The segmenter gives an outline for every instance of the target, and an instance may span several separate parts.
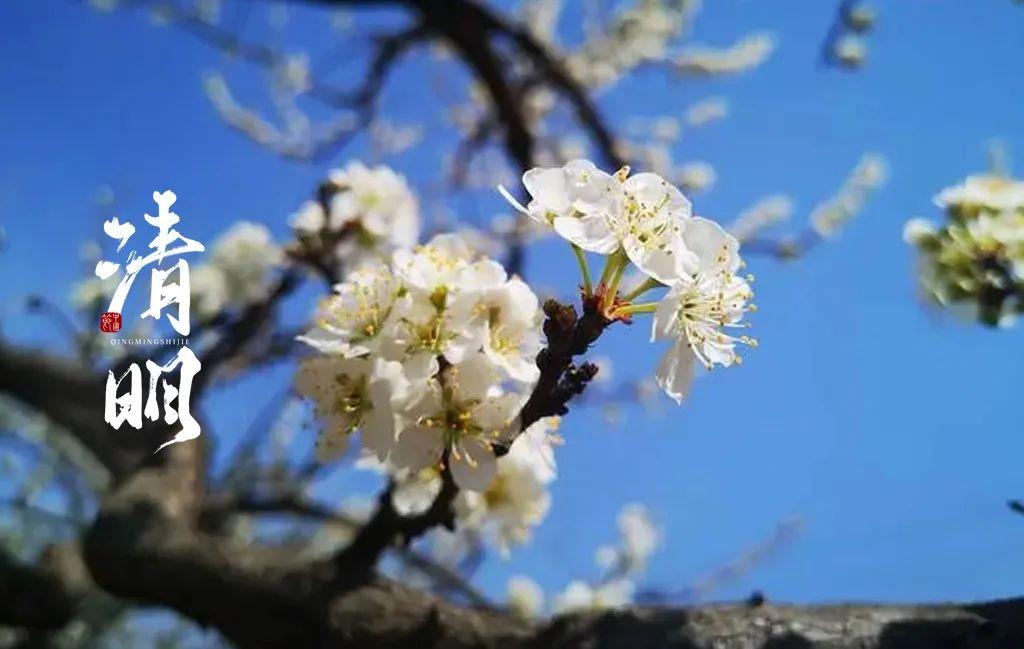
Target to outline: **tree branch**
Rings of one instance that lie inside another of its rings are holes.
[[[68,546],[52,546],[44,553],[39,565],[29,565],[20,562],[0,546],[0,625],[12,626],[40,630],[56,630],[66,625],[74,616],[79,602],[84,596],[90,585],[88,573],[76,548]]]
[[[125,428],[117,432],[106,425],[103,410],[104,376],[64,359],[53,356],[39,350],[25,349],[0,341],[0,393],[5,393],[45,415],[56,424],[66,429],[104,466],[116,477],[123,475],[133,468],[145,451],[149,440],[134,430],[130,432]]]

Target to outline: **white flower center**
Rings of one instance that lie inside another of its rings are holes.
[[[741,362],[741,358],[734,352],[734,346],[739,343],[751,346],[757,346],[757,340],[746,336],[737,336],[726,333],[725,328],[740,329],[749,326],[741,321],[744,311],[753,310],[753,305],[746,304],[753,296],[747,284],[726,271],[720,271],[716,276],[699,275],[691,287],[682,297],[679,304],[676,325],[677,332],[685,337],[698,359],[709,369],[724,356],[730,362]],[[707,353],[712,350],[717,352],[714,359]]]

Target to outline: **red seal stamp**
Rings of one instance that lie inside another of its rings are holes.
[[[100,326],[100,331],[104,333],[116,333],[120,331],[122,326],[122,315],[118,312],[106,312],[102,314],[101,313],[99,322]]]

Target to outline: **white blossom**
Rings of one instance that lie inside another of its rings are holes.
[[[678,179],[680,184],[688,190],[697,192],[709,190],[715,183],[717,179],[717,173],[714,167],[710,163],[703,161],[692,161],[681,166],[678,171]]]
[[[833,45],[833,54],[839,62],[846,66],[853,68],[859,67],[864,64],[867,58],[867,46],[863,38],[852,34],[847,34],[838,39]]]
[[[661,534],[651,519],[649,513],[643,505],[633,503],[623,507],[617,518],[617,523],[622,539],[621,559],[624,571],[631,572],[643,570],[646,566],[647,559],[661,543]]]
[[[584,250],[607,255],[620,250],[643,272],[654,279],[667,283],[675,280],[684,270],[695,267],[695,258],[685,250],[682,233],[686,222],[691,216],[691,204],[681,192],[655,173],[642,173],[623,179],[627,169],[614,176],[599,170],[589,161],[575,160],[560,168],[538,168],[527,171],[522,180],[533,199],[526,208],[521,207],[502,190],[513,204],[536,220],[547,222],[563,237]]]
[[[192,306],[198,316],[203,319],[212,318],[225,309],[229,302],[228,285],[225,275],[219,268],[211,264],[200,264],[190,270],[190,286]]]
[[[823,237],[832,236],[861,210],[868,195],[885,181],[887,171],[884,158],[876,154],[864,154],[835,195],[815,206],[810,215],[811,224],[815,231]]]
[[[325,202],[311,200],[303,203],[290,219],[291,225],[301,243],[317,248],[326,245],[333,246],[331,252],[336,260],[350,268],[379,265],[386,262],[395,250],[412,247],[417,243],[420,232],[420,219],[418,201],[404,178],[386,166],[368,167],[359,162],[353,162],[342,169],[331,171],[322,192]]]
[[[396,480],[396,486],[392,493],[392,504],[398,513],[405,516],[417,515],[428,510],[438,495],[442,487],[442,479],[439,471],[434,465],[415,472],[405,472],[401,479]]]
[[[364,234],[389,241],[399,247],[409,247],[417,243],[419,232],[418,202],[404,178],[385,165],[369,168],[359,162],[353,162],[344,168],[330,173],[329,181],[341,190],[332,197],[330,207],[330,222],[333,227],[357,222]]]
[[[693,377],[695,361],[700,361],[708,370],[715,365],[729,366],[740,360],[734,348],[737,343],[756,344],[753,339],[729,334],[727,330],[747,326],[741,322],[752,294],[747,281],[735,275],[742,264],[738,254],[739,243],[713,222],[698,217],[687,227],[687,243],[700,259],[698,271],[672,284],[669,291],[657,307],[652,326],[652,340],[672,340],[672,345],[662,359],[657,372],[657,381],[670,397],[681,403],[688,393]]]
[[[941,225],[918,219],[911,219],[904,227],[904,239],[919,251],[918,271],[920,284],[926,296],[967,321],[981,321],[990,326],[1010,326],[1024,307],[1020,297],[1024,283],[1024,182],[999,176],[969,176],[962,184],[943,190],[936,198],[936,203],[947,210],[948,222]]]
[[[373,360],[332,355],[309,358],[301,364],[295,380],[297,392],[314,400],[316,411],[323,424],[317,443],[317,458],[323,462],[337,458],[346,450],[349,437],[357,428],[361,431],[363,447],[375,453],[379,459],[385,458],[393,446],[396,432],[396,411],[403,406],[409,389],[399,363],[378,358]]]
[[[692,46],[682,50],[673,61],[677,69],[681,72],[704,74],[727,74],[743,72],[758,66],[766,60],[775,49],[776,43],[774,36],[767,33],[756,33],[748,36],[725,48],[720,48],[705,46]]]
[[[506,555],[511,545],[526,543],[534,529],[545,517],[549,509],[551,499],[546,487],[556,476],[554,456],[552,445],[561,439],[552,434],[558,422],[556,417],[537,421],[514,440],[508,453],[497,460],[496,475],[484,492],[463,492],[456,503],[456,510],[462,523],[491,535],[501,552]]]
[[[693,104],[687,108],[685,116],[689,126],[702,126],[724,118],[728,115],[729,107],[727,100],[721,97],[709,97]]]
[[[928,237],[933,236],[937,233],[938,229],[935,223],[923,218],[915,218],[908,221],[904,226],[903,235],[904,241],[911,244],[918,244]]]
[[[394,307],[402,285],[386,265],[374,269],[364,268],[351,274],[349,281],[336,286],[334,295],[321,304],[316,320],[316,326],[298,339],[325,353],[347,356],[358,356],[376,351],[387,337],[384,333],[385,329],[395,325]]]
[[[696,267],[696,256],[685,247],[683,232],[691,217],[691,203],[680,191],[658,175],[651,173],[641,173],[630,177],[622,184],[625,195],[625,208],[614,220],[614,227],[625,253],[635,266],[649,277],[667,284],[676,281],[680,276]]]
[[[975,175],[967,177],[963,183],[944,189],[935,197],[935,201],[940,207],[973,211],[984,209],[994,211],[1014,210],[1024,207],[1024,181],[1015,180],[993,175]]]
[[[320,234],[327,224],[326,216],[322,207],[319,202],[310,200],[303,203],[296,212],[291,215],[289,223],[293,230],[300,236],[315,236]]]
[[[543,609],[544,601],[544,592],[538,583],[528,577],[521,575],[515,575],[507,581],[507,595],[509,608],[520,617],[531,618],[539,616]]]
[[[540,330],[542,315],[536,294],[518,277],[488,287],[453,305],[454,316],[461,321],[471,323],[455,336],[459,345],[483,349],[484,354],[514,380],[530,383],[537,380],[539,371],[534,360],[542,345]]]
[[[272,236],[266,226],[244,221],[235,224],[213,243],[210,264],[222,273],[227,297],[226,302],[234,306],[242,306],[262,300],[268,292],[271,282],[271,271],[283,262],[283,252],[274,242]]]
[[[783,194],[777,194],[762,198],[746,209],[727,227],[728,231],[741,242],[746,241],[752,238],[764,229],[791,218],[794,208],[793,199]]]
[[[618,608],[628,605],[631,601],[636,587],[633,582],[627,579],[617,579],[595,586],[591,586],[585,582],[578,580],[571,581],[563,592],[557,595],[554,602],[555,613],[566,613],[576,611]]]
[[[502,391],[497,381],[497,374],[485,356],[476,352],[461,363],[443,368],[437,377],[429,379],[419,399],[408,411],[408,422],[401,430],[390,458],[394,466],[414,471],[437,465],[447,456],[453,479],[463,489],[480,492],[488,487],[497,472],[497,463],[492,444],[507,442],[513,433],[515,418],[525,399],[525,394]]]
[[[97,309],[101,306],[109,303],[117,287],[117,282],[110,278],[105,280],[94,276],[90,276],[74,284],[71,294],[71,303],[81,309]]]
[[[243,221],[235,224],[216,239],[211,246],[211,256],[207,263],[191,266],[189,270],[191,301],[196,314],[201,318],[210,319],[225,310],[243,308],[265,299],[272,285],[273,273],[284,261],[284,253],[274,242],[269,230],[263,225]]]
[[[535,168],[528,171],[523,175],[523,183],[532,198],[527,207],[523,208],[506,194],[512,204],[535,220],[550,225],[563,237],[585,250],[606,255],[616,250],[620,246],[611,225],[615,214],[620,211],[623,198],[618,181],[612,176],[596,168],[594,164],[585,160],[574,160],[561,167]]]
[[[364,429],[363,444],[381,460],[400,483],[406,483],[402,508],[413,508],[440,489],[436,471],[446,462],[460,488],[478,491],[485,490],[497,472],[494,445],[505,445],[518,431],[517,416],[537,373],[534,358],[540,346],[540,313],[537,298],[519,278],[509,278],[500,264],[478,254],[459,235],[443,234],[412,250],[397,249],[388,265],[354,271],[319,308],[315,326],[299,338],[326,356],[313,358],[303,363],[308,386],[301,391],[321,399],[320,418],[332,427],[357,428],[347,413],[352,410],[339,392],[353,382],[339,378],[350,375],[367,376],[365,389],[375,410],[379,402],[394,413],[393,429],[386,435],[377,426],[370,436]],[[341,372],[336,359],[354,359],[362,364]],[[388,399],[366,391],[377,386],[394,392]],[[374,375],[366,375],[366,364],[371,359],[382,364]],[[325,382],[331,385],[315,389],[314,386]],[[354,400],[364,408],[366,400]]]

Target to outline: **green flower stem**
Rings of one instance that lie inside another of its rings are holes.
[[[571,247],[575,256],[580,269],[583,284],[584,296],[590,296],[593,291],[593,287],[589,268],[588,261],[584,252],[578,245],[570,243]]]
[[[617,273],[628,263],[628,258],[621,248],[610,254],[607,259],[598,283],[599,287],[607,287],[614,276]]]
[[[619,254],[619,261],[612,274],[609,280],[605,294],[607,300],[606,304],[611,304],[615,297],[620,282],[628,264],[628,259],[625,254],[620,252]]]
[[[606,260],[600,277],[598,283],[599,286],[606,286],[609,278],[614,270],[617,256],[617,252],[611,254]]]
[[[652,302],[624,306],[615,310],[615,316],[626,316],[643,313],[653,313],[658,308],[658,303]]]

